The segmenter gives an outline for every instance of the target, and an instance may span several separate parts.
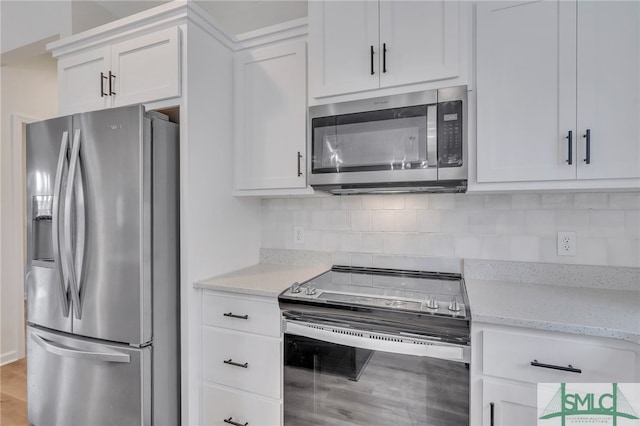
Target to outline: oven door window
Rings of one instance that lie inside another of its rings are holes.
[[[456,426],[469,424],[469,373],[468,364],[438,359],[377,351],[335,344],[285,333],[284,364],[284,413],[286,426],[309,425],[387,425]]]
[[[422,169],[437,166],[437,105],[420,105],[408,107],[316,118],[312,120],[312,173],[354,172],[408,169]]]

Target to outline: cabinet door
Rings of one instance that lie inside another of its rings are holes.
[[[478,2],[477,9],[477,182],[534,181],[576,179],[575,127],[575,105],[576,101],[575,78],[575,47],[576,42],[575,3],[562,1],[544,1],[540,2]],[[572,132],[573,146],[569,147],[568,131]]]
[[[459,73],[459,2],[445,1],[392,1],[382,0],[380,4],[380,40],[381,58],[380,87],[387,87],[457,77]]]
[[[378,1],[312,1],[308,3],[309,14],[309,42],[310,52],[309,59],[310,95],[316,98],[379,88],[379,60],[380,56],[378,32]]]
[[[592,179],[611,178],[640,178],[640,2],[611,1],[607,2],[578,2],[577,83],[578,178]],[[587,164],[586,139],[587,128],[590,133],[589,165]]]
[[[178,26],[167,29],[112,45],[112,72],[115,76],[112,83],[115,88],[114,106],[120,106],[153,101],[180,96],[180,36]]]
[[[108,46],[61,59],[58,63],[59,105],[61,115],[103,109],[109,106],[111,99],[108,95],[108,80],[101,78],[101,72],[106,77],[110,68],[110,49]]]
[[[306,42],[299,40],[280,45],[241,52],[234,58],[235,112],[235,171],[237,189],[256,189],[301,188],[306,186],[305,156],[306,126]]]
[[[272,400],[232,389],[223,389],[211,384],[202,384],[201,424],[208,426],[229,426],[231,421],[242,425],[281,426],[281,403],[276,400]]]
[[[483,414],[482,425],[489,426],[537,426],[537,386],[532,384],[525,385],[508,382],[500,382],[491,380],[483,379],[482,384],[483,398]],[[493,409],[493,422],[491,422],[491,412]]]

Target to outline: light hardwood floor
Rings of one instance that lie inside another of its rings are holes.
[[[28,425],[27,414],[27,409],[26,358],[22,359],[0,367],[0,425],[7,426],[18,426]]]

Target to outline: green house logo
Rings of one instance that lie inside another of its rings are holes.
[[[571,424],[592,423],[598,418],[600,424],[611,424],[617,426],[619,419],[639,420],[639,418],[632,405],[619,388],[617,383],[612,383],[606,391],[602,391],[602,384],[574,384],[571,390],[567,390],[567,383],[561,383],[557,391],[540,415],[539,420],[545,420],[559,418],[562,426],[567,425],[567,419],[571,420]],[[590,391],[586,389],[589,385],[593,388],[597,386],[600,391]],[[545,424],[543,421],[538,424]],[[633,405],[637,405],[636,400]]]

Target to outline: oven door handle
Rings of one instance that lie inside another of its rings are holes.
[[[470,362],[470,346],[420,340],[400,335],[396,336],[365,332],[351,329],[287,320],[285,324],[285,333],[313,339],[325,342],[383,352],[435,358],[466,363]]]

